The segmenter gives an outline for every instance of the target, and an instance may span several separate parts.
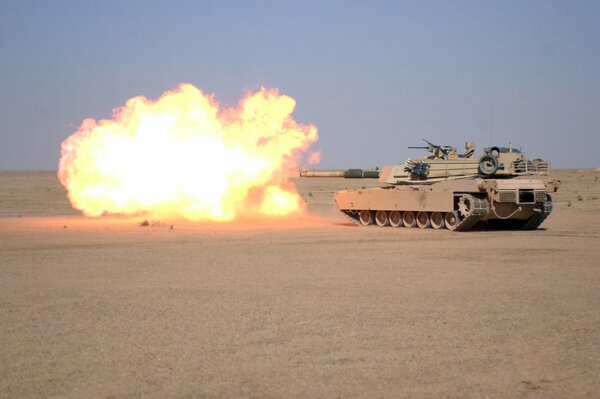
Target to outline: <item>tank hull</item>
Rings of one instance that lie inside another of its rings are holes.
[[[339,191],[335,195],[335,200],[341,211],[357,224],[401,227],[444,228],[465,232],[478,226],[489,226],[495,228],[536,229],[552,211],[552,201],[549,193],[556,191],[559,181],[521,178],[499,179],[466,178],[458,180],[447,180],[431,184],[409,185],[395,185],[378,188]]]

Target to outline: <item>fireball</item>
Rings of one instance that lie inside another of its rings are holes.
[[[288,181],[301,162],[318,160],[318,153],[306,154],[309,148],[318,138],[316,126],[297,123],[291,115],[295,107],[294,98],[279,94],[278,90],[261,88],[258,92],[249,94],[234,108],[221,108],[212,95],[207,95],[191,84],[181,84],[176,90],[166,92],[154,101],[141,96],[129,99],[123,106],[114,110],[111,119],[103,120],[85,119],[77,130],[62,143],[58,174],[73,207],[92,217],[111,214],[126,215],[143,214],[158,218],[181,217],[194,221],[230,221],[241,215],[271,215],[282,216],[304,212],[304,204],[295,187]]]

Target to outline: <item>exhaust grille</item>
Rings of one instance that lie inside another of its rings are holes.
[[[535,191],[535,201],[536,203],[543,202],[546,200],[546,192],[544,191]]]
[[[515,203],[516,201],[516,192],[514,191],[503,190],[498,192],[498,202],[510,202]]]

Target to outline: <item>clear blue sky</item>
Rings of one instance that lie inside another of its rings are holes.
[[[321,137],[315,148],[322,150],[322,167],[364,167],[401,162],[415,153],[405,147],[420,144],[422,136],[436,143],[462,146],[467,139],[474,139],[480,148],[490,143],[490,129],[496,144],[514,143],[531,156],[551,159],[555,167],[599,167],[600,159],[600,1],[221,1],[46,1],[0,0],[0,170],[56,169],[62,141],[87,117],[104,118],[131,96],[144,95],[153,99],[180,82],[189,82],[215,95],[221,103],[234,105],[245,90],[263,86],[276,87],[297,100],[296,120],[317,125]]]

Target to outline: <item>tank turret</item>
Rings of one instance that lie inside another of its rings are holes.
[[[405,183],[418,184],[428,184],[447,179],[471,178],[476,176],[485,177],[501,177],[536,174],[541,175],[549,175],[550,165],[548,161],[540,160],[532,161],[526,159],[520,150],[513,149],[512,144],[507,147],[493,147],[485,148],[483,154],[478,157],[474,157],[475,143],[469,140],[465,145],[465,150],[464,154],[458,154],[455,147],[435,145],[424,139],[430,145],[421,147],[407,147],[411,149],[426,149],[433,155],[416,158],[410,158],[403,164],[388,166],[384,167],[380,174],[380,182],[390,184],[401,184]]]

